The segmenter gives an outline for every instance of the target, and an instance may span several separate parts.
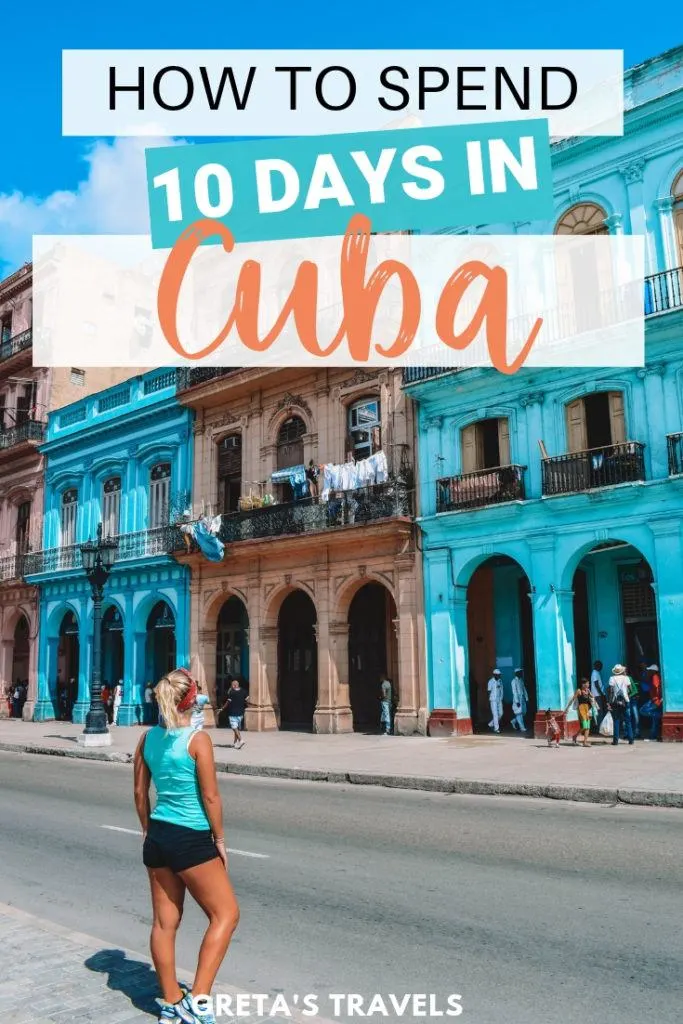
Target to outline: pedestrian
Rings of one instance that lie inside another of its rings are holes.
[[[12,694],[11,707],[11,716],[15,718],[21,718],[21,703],[22,689],[18,680]]]
[[[318,486],[318,480],[319,470],[311,458],[305,473],[311,497],[317,499],[319,491]]]
[[[611,676],[609,680],[607,697],[608,707],[612,714],[614,726],[612,745],[617,745],[619,741],[622,725],[624,726],[626,736],[630,745],[634,743],[630,714],[627,710],[629,702],[629,688],[630,680],[623,665],[618,664],[613,667]]]
[[[147,682],[144,692],[144,709],[143,718],[144,724],[153,724],[154,718],[154,691],[151,682]]]
[[[109,687],[107,681],[102,685],[101,692],[101,700],[104,707],[105,713],[107,717],[108,722],[110,721],[109,712],[109,698],[110,694]]]
[[[559,748],[561,733],[559,725],[555,717],[549,708],[545,713],[545,733],[548,742],[548,746],[552,747],[554,743],[556,748]]]
[[[197,697],[191,715],[191,724],[194,729],[203,729],[205,725],[205,708],[209,701],[208,695],[202,693],[200,684],[198,682],[198,690]]]
[[[156,697],[165,726],[157,725],[146,731],[137,747],[134,763],[134,798],[144,837],[143,858],[150,881],[153,916],[150,949],[163,996],[160,1024],[215,1024],[215,1017],[194,1002],[210,996],[212,986],[239,920],[239,908],[227,872],[227,856],[223,828],[222,804],[216,776],[212,741],[206,732],[192,729],[190,716],[198,691],[196,682],[185,669],[176,669],[157,682]],[[197,968],[191,992],[178,984],[175,967],[175,943],[187,889],[210,921],[199,950]],[[156,806],[150,811],[150,781],[156,790]]]
[[[629,683],[629,702],[627,708],[627,713],[630,717],[631,726],[634,739],[640,739],[640,724],[639,707],[641,696],[639,683],[633,676],[627,676]]]
[[[241,737],[241,733],[243,718],[248,697],[246,691],[241,687],[238,679],[233,677],[226,701],[220,711],[227,710],[229,725],[232,729],[234,738],[233,747],[236,749],[240,749],[244,746],[244,742]]]
[[[500,734],[500,721],[502,713],[503,685],[500,670],[494,669],[491,677],[488,682],[487,687],[492,717],[489,726],[496,734]]]
[[[516,668],[511,684],[512,690],[512,708],[513,716],[511,724],[513,728],[519,730],[520,733],[526,733],[527,729],[525,722],[525,716],[528,704],[528,695],[523,676],[523,670],[520,668]]]
[[[654,663],[646,668],[648,699],[641,709],[641,714],[650,717],[650,733],[649,740],[656,741],[661,739],[661,728],[663,708],[662,688],[658,665]]]
[[[570,699],[565,709],[565,715],[572,704],[576,705],[578,711],[579,725],[579,732],[573,736],[573,743],[577,744],[580,734],[584,748],[590,746],[589,738],[593,711],[595,700],[591,692],[590,679],[582,678],[579,686]]]
[[[598,712],[595,718],[595,723],[596,731],[599,730],[599,725],[607,710],[606,703],[606,699],[602,677],[603,663],[599,660],[594,661],[590,679],[591,688],[591,692],[596,702]]]
[[[380,676],[380,727],[382,735],[391,735],[393,723],[392,721],[393,703],[393,689],[391,681],[384,671]]]
[[[123,697],[123,690],[122,681],[119,681],[114,688],[111,698],[112,702],[112,717],[111,721],[113,725],[118,725],[118,716],[119,710]]]

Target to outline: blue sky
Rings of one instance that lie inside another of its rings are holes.
[[[571,7],[518,0],[516,4],[496,0],[472,5],[466,14],[451,0],[437,0],[424,4],[402,0],[373,5],[366,0],[346,0],[341,4],[324,4],[317,0],[295,0],[293,4],[263,0],[251,4],[223,2],[204,5],[168,0],[117,0],[112,4],[73,0],[57,5],[51,0],[36,0],[31,4],[6,4],[0,19],[2,50],[0,96],[3,130],[0,151],[0,273],[30,256],[30,231],[136,231],[144,191],[129,205],[127,175],[142,173],[140,147],[130,140],[112,147],[111,142],[61,137],[61,49],[66,48],[307,48],[435,48],[623,48],[627,67],[676,45],[671,18],[629,18],[622,2],[577,0]],[[112,185],[110,209],[103,216],[101,196]]]

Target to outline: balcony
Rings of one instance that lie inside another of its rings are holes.
[[[492,468],[452,477],[439,479],[436,484],[437,504],[437,512],[457,511],[488,506],[516,500],[525,500],[524,473],[527,467],[516,465],[509,466]]]
[[[32,344],[32,329],[28,329],[1,343],[0,346],[0,362],[5,361],[22,352],[30,348]]]
[[[0,432],[0,450],[10,448],[27,441],[43,442],[45,436],[46,424],[35,420],[29,420],[21,424]]]
[[[630,441],[619,444],[548,458],[542,460],[542,494],[548,496],[586,491],[626,483],[645,480],[644,453],[645,444]]]
[[[309,498],[290,503],[272,505],[222,516],[220,539],[225,543],[274,538],[284,535],[291,536],[320,532],[340,527],[365,524],[395,517],[412,517],[413,503],[412,493],[404,483],[389,481],[384,483],[353,491],[343,492],[325,502]]]
[[[10,582],[21,579],[23,572],[23,562],[24,556],[20,555],[13,555],[0,558],[0,583]]]
[[[185,391],[213,380],[240,372],[241,367],[182,367],[176,370],[177,390],[179,392]]]
[[[683,308],[683,269],[681,267],[651,275],[645,278],[645,316],[664,312],[675,309]]]
[[[153,529],[120,535],[116,564],[139,559],[171,554],[182,547],[182,536],[175,526],[165,526]],[[47,573],[54,573],[82,568],[81,545],[72,545],[28,553],[24,557],[24,576],[29,576]]]
[[[435,366],[431,367],[413,366],[403,367],[402,384],[405,386],[422,382],[426,380],[458,371],[454,368],[442,367]]]
[[[670,475],[683,475],[683,433],[676,433],[667,436],[668,460],[668,470]]]

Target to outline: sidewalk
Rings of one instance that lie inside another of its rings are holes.
[[[455,793],[528,796],[591,802],[618,802],[683,808],[683,749],[677,744],[637,742],[633,747],[623,742],[616,748],[598,739],[588,751],[564,742],[559,750],[549,749],[544,741],[517,737],[484,736],[446,739],[368,736],[359,734],[323,735],[281,732],[245,734],[245,747],[238,751],[231,748],[232,732],[224,729],[210,729],[219,769],[229,773]],[[60,722],[27,723],[16,720],[0,720],[0,749],[130,763],[141,732],[139,728],[112,728],[112,747],[83,749],[76,742],[82,727]]]
[[[156,999],[159,993],[156,976],[148,956],[113,946],[95,937],[76,932],[0,902],[0,943],[7,954],[4,959],[0,992],[4,1015],[15,1024],[66,1024],[73,1021],[88,1024],[105,1021],[109,1024],[155,1024],[159,1011]],[[220,1016],[221,1024],[283,1024],[303,1024],[303,1019],[297,1014],[259,1018],[252,1014],[245,1017]],[[234,1008],[239,990],[221,980],[219,975],[214,990],[231,997]],[[178,973],[179,980],[192,984],[192,975],[182,968]]]

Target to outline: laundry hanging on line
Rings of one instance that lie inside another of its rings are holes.
[[[323,486],[321,497],[323,501],[327,501],[330,491],[350,491],[373,485],[384,483],[388,478],[388,465],[385,453],[380,451],[363,460],[341,464],[328,463],[323,466]]]
[[[295,500],[305,497],[309,491],[308,482],[306,476],[305,466],[303,464],[292,467],[277,470],[271,474],[271,479],[272,483],[277,484],[287,483],[291,486]]]
[[[212,519],[204,517],[197,522],[185,522],[179,527],[182,533],[190,536],[197,545],[202,553],[209,561],[216,562],[222,561],[224,556],[224,545],[217,535],[220,528],[221,516],[217,516]]]

